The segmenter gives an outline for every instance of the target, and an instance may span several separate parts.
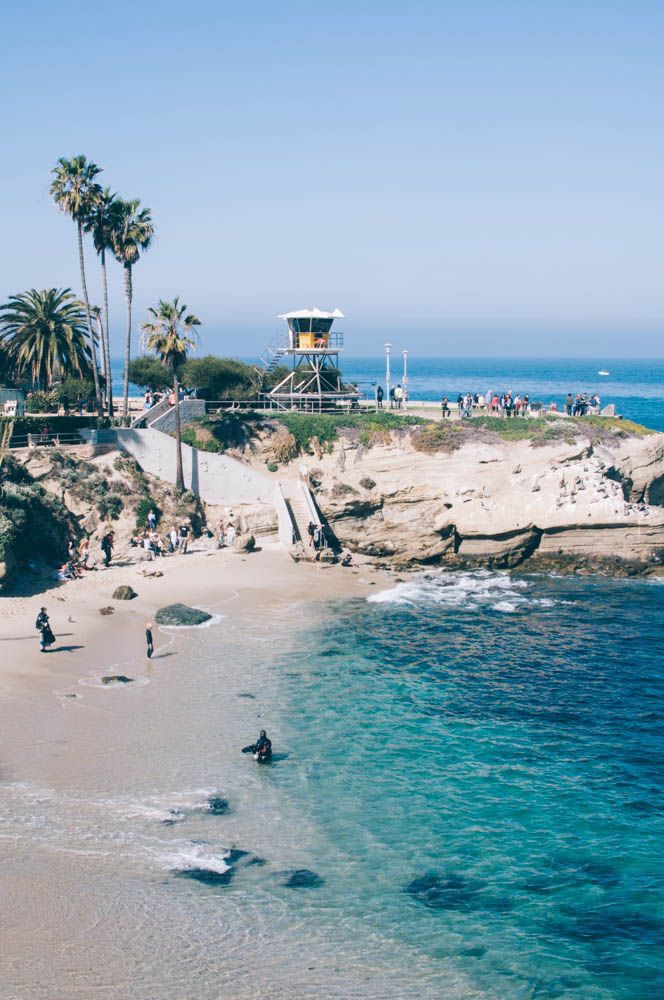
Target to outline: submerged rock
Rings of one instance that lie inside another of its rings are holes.
[[[194,626],[202,624],[210,620],[213,617],[208,613],[199,609],[189,607],[180,603],[176,603],[157,610],[155,617],[156,624],[164,625],[187,626]]]
[[[131,600],[138,596],[131,586],[127,585],[121,585],[114,590],[112,597],[115,600]]]
[[[230,812],[230,806],[227,799],[220,797],[212,797],[208,799],[208,812],[213,815],[219,816],[226,815]]]
[[[132,683],[134,679],[125,675],[109,675],[101,677],[101,683],[105,685],[115,685]]]
[[[318,874],[308,869],[297,869],[293,870],[287,870],[280,873],[283,880],[282,884],[286,887],[291,888],[316,888],[324,885],[325,880]]]
[[[464,876],[454,872],[450,872],[442,875],[435,873],[429,873],[414,879],[404,887],[404,891],[415,898],[419,902],[432,909],[463,909],[469,905],[480,888],[478,884],[469,882]]]
[[[203,884],[215,886],[228,886],[232,880],[235,873],[231,867],[222,873],[213,869],[201,868],[190,868],[188,869],[179,869],[172,872],[176,877],[185,878],[199,882]]]

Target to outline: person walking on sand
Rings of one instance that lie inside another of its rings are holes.
[[[169,544],[168,550],[172,555],[177,550],[178,544],[178,534],[176,526],[173,524],[168,534]]]
[[[154,531],[156,527],[156,515],[153,509],[148,510],[147,520],[149,531]]]
[[[111,562],[113,549],[113,532],[106,532],[101,540],[100,547],[104,557],[104,563],[105,567],[109,567]]]
[[[225,525],[223,520],[220,520],[218,528],[218,548],[221,549],[225,546]]]
[[[182,555],[187,553],[190,528],[187,521],[183,521],[180,525],[179,531],[180,545],[180,551]]]
[[[451,413],[449,405],[449,401],[448,396],[444,395],[441,402],[442,418],[449,418]]]
[[[236,530],[234,524],[230,523],[226,531],[226,541],[229,548],[233,547]]]
[[[35,626],[40,632],[40,651],[45,652],[47,646],[52,645],[55,641],[55,637],[51,629],[46,607],[42,607],[36,620]]]
[[[145,632],[147,649],[146,650],[148,660],[152,657],[154,649],[153,643],[152,628],[153,627],[151,622],[147,622]]]

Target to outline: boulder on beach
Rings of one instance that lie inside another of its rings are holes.
[[[121,585],[114,590],[112,597],[113,600],[130,600],[138,596],[131,586],[127,585]]]
[[[101,677],[101,683],[105,685],[115,685],[132,683],[134,679],[125,675],[108,675]]]
[[[234,552],[242,552],[246,553],[255,551],[256,543],[255,536],[251,533],[241,535],[236,539],[234,547]]]
[[[208,613],[199,609],[193,608],[180,603],[177,603],[161,608],[155,613],[155,622],[160,625],[181,626],[194,626],[202,624],[210,620],[213,617]]]
[[[115,609],[111,606],[108,606],[98,609],[100,614],[103,616],[113,615]]]

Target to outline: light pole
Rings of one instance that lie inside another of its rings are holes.
[[[386,396],[388,403],[388,408],[391,407],[390,392],[390,351],[392,346],[390,342],[386,342],[384,346],[386,353]]]
[[[402,383],[403,397],[403,405],[406,409],[408,398],[408,375],[407,364],[408,350],[404,349],[403,352],[403,379]]]

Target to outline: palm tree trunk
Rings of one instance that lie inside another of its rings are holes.
[[[128,414],[128,397],[129,375],[129,367],[131,348],[131,323],[132,297],[133,293],[132,284],[132,268],[130,264],[124,264],[124,277],[126,301],[127,313],[127,320],[124,362],[123,395],[123,417],[126,418]]]
[[[80,219],[77,219],[77,226],[79,257],[82,289],[86,314],[89,335],[96,404],[98,415],[103,417],[103,412],[101,401],[95,338],[93,331],[91,315],[85,273],[82,224]]]
[[[97,309],[95,312],[95,316],[97,323],[97,330],[98,338],[102,351],[102,373],[105,385],[105,389],[101,390],[102,410],[105,408],[107,396],[106,393],[106,388],[108,385],[108,368],[103,323],[101,314],[101,310]]]
[[[101,250],[101,260],[103,287],[104,309],[104,326],[105,330],[104,349],[107,405],[109,418],[113,416],[113,403],[112,380],[110,352],[109,311],[108,294],[107,273],[105,253],[104,249]]]
[[[182,451],[181,430],[179,399],[179,387],[177,375],[174,371],[173,378],[173,383],[175,398],[176,450],[176,488],[180,493],[184,493],[185,489],[183,471]]]

